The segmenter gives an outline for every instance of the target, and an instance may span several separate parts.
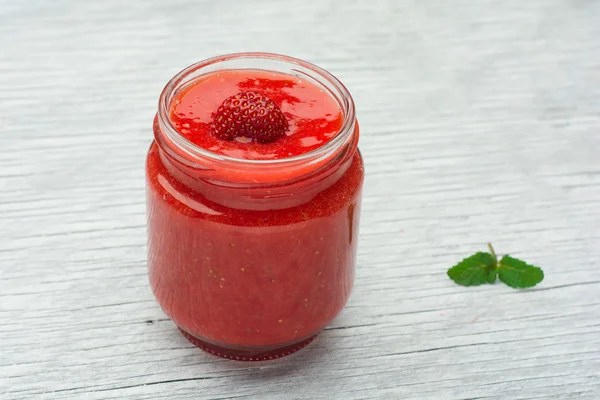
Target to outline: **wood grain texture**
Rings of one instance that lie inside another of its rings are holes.
[[[600,2],[586,0],[314,1],[136,1],[0,0],[0,399],[358,399],[600,399]],[[367,169],[356,286],[348,307],[314,344],[291,357],[264,364],[243,364],[215,358],[192,348],[154,302],[146,278],[143,161],[151,139],[151,123],[160,89],[173,74],[194,61],[227,52],[254,50],[281,52],[312,61],[335,73],[354,94],[362,130],[361,146]],[[501,285],[473,288],[459,288],[446,277],[444,270],[466,255],[485,248],[485,242],[545,268],[546,280],[534,290],[516,291]]]

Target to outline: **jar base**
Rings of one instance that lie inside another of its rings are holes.
[[[226,347],[207,342],[179,328],[180,331],[187,340],[197,347],[216,356],[238,361],[265,361],[280,358],[291,354],[305,347],[313,341],[318,336],[320,332],[294,343],[273,348],[265,346],[257,347]]]

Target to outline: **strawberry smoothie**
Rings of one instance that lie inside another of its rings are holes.
[[[213,59],[190,67],[172,79],[163,92],[154,126],[155,141],[151,145],[146,161],[150,283],[159,304],[189,340],[199,347],[216,355],[233,359],[253,361],[270,359],[289,354],[307,345],[341,310],[347,301],[353,284],[363,172],[363,163],[357,148],[358,134],[351,97],[341,83],[323,70],[302,61],[270,54],[248,53]],[[272,60],[274,69],[251,68],[255,59]],[[248,67],[240,68],[230,60],[247,63]]]

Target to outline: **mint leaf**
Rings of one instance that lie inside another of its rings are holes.
[[[534,286],[543,280],[544,274],[540,268],[526,263],[518,259],[506,255],[499,261],[491,244],[488,244],[489,252],[479,252],[465,259],[447,271],[448,276],[457,284],[465,286],[475,286],[487,283],[494,284],[497,278],[509,286],[515,288],[526,288]]]
[[[495,265],[494,268],[493,268],[488,271],[487,283],[492,284],[496,282],[497,275],[497,271]]]
[[[506,255],[503,256],[498,265],[498,269],[499,279],[510,287],[517,288],[526,288],[534,286],[543,280],[544,274],[540,268],[526,263],[518,259]]]
[[[484,252],[479,252],[465,259],[447,271],[448,276],[455,282],[460,285],[467,286],[475,286],[487,283],[493,283],[496,279],[496,267],[497,261],[496,257],[492,254]]]

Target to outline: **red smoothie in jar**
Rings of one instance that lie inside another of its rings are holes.
[[[216,355],[239,360],[264,360],[289,354],[308,344],[344,307],[353,285],[363,171],[363,163],[357,148],[358,134],[351,97],[343,85],[328,73],[308,63],[287,57],[260,53],[247,53],[212,59],[189,67],[174,78],[163,91],[154,125],[155,138],[147,157],[147,188],[150,282],[158,303],[191,342]],[[264,140],[248,133],[223,139],[216,127],[220,116],[246,118],[233,108],[244,104],[251,113],[255,98],[272,108],[255,109],[268,116],[277,109],[276,119],[262,126],[264,135],[280,123],[285,125],[285,132]],[[221,114],[223,105],[231,108],[231,114]]]

